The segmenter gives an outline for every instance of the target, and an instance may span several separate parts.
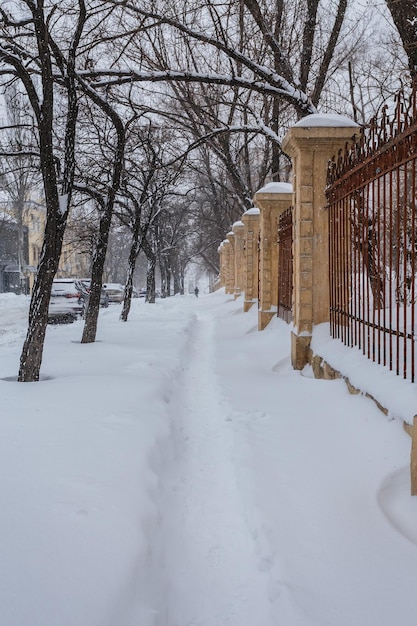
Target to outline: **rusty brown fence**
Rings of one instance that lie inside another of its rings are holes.
[[[278,299],[277,316],[289,323],[292,321],[292,302],[293,280],[293,257],[292,252],[293,210],[291,206],[281,214],[278,223],[278,242],[279,246],[278,259]]]
[[[374,118],[360,136],[329,168],[327,195],[329,212],[330,322],[332,336],[340,339],[348,346],[357,346],[369,359],[386,366],[400,375],[414,382],[415,378],[416,300],[417,296],[416,273],[417,233],[416,207],[417,147],[417,119],[416,92],[408,98],[399,93],[392,115],[386,108],[378,119]]]

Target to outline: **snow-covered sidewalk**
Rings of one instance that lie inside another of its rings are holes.
[[[397,421],[388,421],[369,399],[350,395],[342,381],[316,381],[306,372],[293,372],[289,360],[289,327],[276,318],[263,333],[256,332],[256,310],[243,314],[242,304],[219,292],[206,297],[174,297],[150,306],[136,299],[127,325],[118,321],[119,306],[100,312],[98,342],[85,347],[79,343],[83,323],[48,328],[43,367],[44,383],[23,385],[1,379],[0,458],[2,512],[0,516],[0,623],[10,626],[254,626],[370,626],[416,626],[414,599],[417,591],[417,502],[408,496],[408,463],[410,440]],[[0,298],[0,379],[15,375],[25,327],[25,298]]]
[[[236,463],[240,462],[239,453],[236,456],[232,408],[221,393],[214,354],[213,320],[210,315],[200,314],[193,327],[180,386],[172,404],[174,454],[163,481],[162,502],[163,522],[159,538],[163,547],[167,581],[167,600],[157,624],[180,626],[187,624],[272,624],[267,597],[266,581],[258,566],[255,542],[247,523],[241,489],[238,484]]]

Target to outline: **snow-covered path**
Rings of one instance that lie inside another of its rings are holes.
[[[237,481],[234,451],[234,433],[231,417],[231,408],[223,397],[217,379],[213,343],[212,318],[200,315],[194,326],[180,392],[173,402],[173,425],[175,445],[175,458],[167,473],[163,511],[163,529],[168,590],[164,613],[157,626],[241,626],[245,624],[272,625],[264,573],[258,568],[254,540],[246,523],[244,505]]]
[[[417,500],[409,497],[409,439],[399,420],[385,417],[367,397],[350,395],[343,381],[314,380],[308,367],[302,373],[292,370],[289,354],[291,327],[275,318],[261,334],[257,330],[257,308],[244,313],[242,303],[221,292],[198,298],[192,296],[169,298],[148,306],[139,299],[133,302],[129,324],[120,324],[118,306],[101,311],[98,342],[81,345],[82,322],[48,328],[43,363],[44,382],[32,385],[13,382],[25,333],[28,303],[25,297],[0,296],[0,477],[0,556],[0,624],[10,626],[346,626],[416,626],[415,601],[417,590]],[[369,370],[360,363],[360,372],[366,379]]]
[[[288,354],[288,327],[274,320],[274,331],[258,334],[255,311],[245,315],[235,302],[215,317],[203,301],[186,303],[194,312],[194,321],[189,328],[179,376],[173,378],[168,408],[171,419],[171,435],[159,447],[157,503],[161,523],[152,538],[149,584],[155,613],[152,626],[345,626],[374,623],[391,624],[398,611],[397,593],[381,597],[381,570],[397,586],[391,563],[395,562],[403,540],[388,525],[372,495],[380,491],[381,476],[388,475],[404,455],[398,440],[392,445],[393,428],[365,398],[351,397],[342,381],[317,381],[292,370]],[[401,555],[404,572],[413,567],[413,555],[406,550]],[[403,604],[401,626],[410,626],[410,607]],[[403,580],[404,597],[411,597],[415,583]],[[381,542],[374,539],[376,529]],[[347,467],[350,477],[346,484]]]

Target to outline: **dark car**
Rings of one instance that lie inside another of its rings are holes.
[[[83,317],[86,309],[86,303],[84,295],[77,285],[77,279],[65,278],[63,279],[56,279],[53,281],[48,311],[48,323],[71,323],[78,319]]]
[[[124,286],[120,284],[116,283],[107,283],[102,285],[103,286],[108,296],[110,303],[119,303],[123,302],[124,298]]]
[[[106,308],[108,307],[109,303],[109,298],[105,289],[102,286],[101,290],[100,299],[100,306]],[[81,282],[85,288],[88,294],[89,294],[91,287],[91,279],[86,279],[82,278],[84,279],[80,279]]]

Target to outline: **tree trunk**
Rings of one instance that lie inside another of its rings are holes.
[[[415,0],[385,0],[391,14],[395,25],[401,38],[404,50],[407,55],[409,68],[412,82],[415,84],[417,83],[417,4]]]
[[[49,216],[46,224],[44,242],[41,257],[30,303],[28,329],[21,355],[18,378],[19,382],[32,382],[39,381],[43,352],[43,346],[47,327],[49,302],[53,279],[57,271],[65,226],[65,222],[57,224],[53,216]]]
[[[163,298],[167,297],[167,283],[165,273],[165,269],[162,263],[159,264],[160,269],[161,279],[161,297]]]
[[[148,263],[147,272],[147,285],[146,302],[151,303],[155,303],[155,276],[156,262],[157,258],[155,253],[151,245],[145,237],[142,242],[143,249],[147,258]]]
[[[183,295],[184,295],[185,291],[185,267],[183,263],[181,263],[180,274],[180,294]]]
[[[152,255],[151,257],[148,257],[147,280],[147,290],[146,301],[149,303],[155,303],[155,276],[156,260],[156,256]]]
[[[132,242],[128,262],[128,268],[125,288],[123,306],[122,311],[120,316],[120,320],[126,322],[130,311],[133,286],[133,277],[136,265],[136,261],[141,247],[139,244],[139,228],[135,228],[132,235]]]
[[[101,97],[96,91],[92,89],[80,79],[80,85],[86,94],[110,119],[116,132],[117,137],[112,166],[112,175],[107,196],[100,219],[99,230],[99,237],[95,253],[93,257],[92,272],[92,279],[89,306],[87,310],[84,328],[81,343],[94,343],[96,336],[103,274],[108,245],[109,235],[116,197],[119,189],[124,163],[124,155],[126,140],[126,129],[124,124],[115,109],[110,106],[106,99]]]
[[[177,250],[173,250],[171,253],[171,266],[173,270],[173,279],[174,295],[181,293],[181,281],[178,254]]]
[[[42,252],[31,300],[29,315],[29,325],[20,360],[20,365],[18,378],[19,382],[29,382],[38,381],[42,362],[43,346],[48,320],[48,308],[53,279],[57,270],[62,247],[62,243],[67,219],[67,211],[61,214],[53,154],[51,119],[39,130],[40,140],[41,165],[47,209],[47,217]]]
[[[166,269],[165,267],[166,283],[166,293],[167,297],[171,297],[171,273],[168,260],[165,261]]]
[[[120,320],[125,322],[127,321],[131,306],[131,300],[133,289],[133,280],[134,264],[132,267],[129,263],[128,269],[127,276],[124,293],[124,298],[122,307],[122,311],[120,315]]]
[[[89,301],[89,305],[86,312],[85,321],[81,343],[93,343],[96,337],[99,311],[102,282],[104,267],[106,256],[112,216],[113,205],[106,207],[100,219],[98,243],[93,258],[91,277],[91,288]]]
[[[75,57],[85,19],[85,8],[81,0],[77,24],[68,54],[68,61],[64,79],[67,101],[66,124],[64,140],[64,165],[62,175],[61,195],[59,191],[59,170],[54,152],[54,70],[52,64],[48,26],[48,21],[45,17],[43,3],[29,3],[35,29],[41,75],[42,95],[40,100],[31,76],[21,65],[17,63],[17,73],[26,88],[27,94],[37,120],[38,130],[40,162],[47,213],[43,247],[30,305],[28,329],[21,355],[18,378],[19,382],[33,382],[39,380],[43,351],[43,347],[48,320],[48,310],[52,283],[58,267],[71,199],[75,167],[75,150],[76,126],[78,115],[78,103],[74,80]],[[57,47],[53,55],[61,53]]]

